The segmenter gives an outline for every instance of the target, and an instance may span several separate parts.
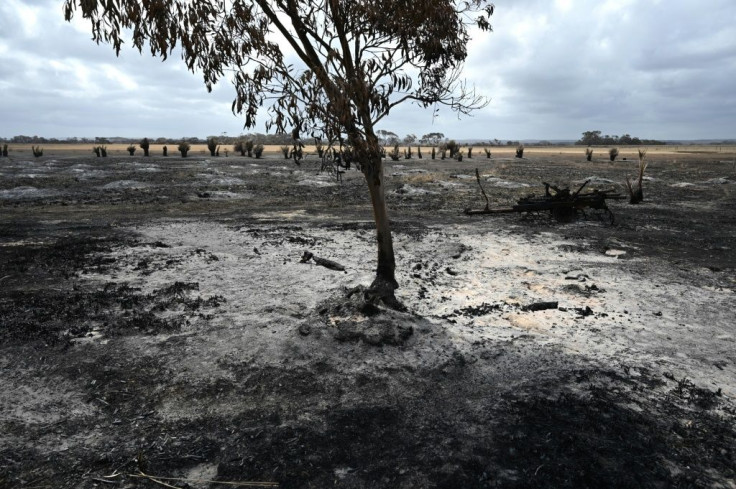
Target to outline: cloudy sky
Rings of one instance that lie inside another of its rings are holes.
[[[432,111],[405,106],[395,111],[380,127],[398,134],[438,132],[459,139],[577,139],[585,130],[601,130],[605,134],[665,139],[736,138],[736,3],[732,0],[514,0],[497,0],[493,22],[494,32],[474,35],[464,75],[491,103],[472,117],[460,118],[446,111],[433,121]],[[89,27],[79,19],[71,24],[63,21],[62,0],[0,0],[0,138],[23,134],[62,138],[76,136],[177,137],[243,133],[243,122],[229,111],[235,90],[225,82],[208,94],[199,76],[187,72],[179,58],[163,62],[127,47],[118,58],[109,46],[93,44]],[[261,125],[252,131],[266,132]]]

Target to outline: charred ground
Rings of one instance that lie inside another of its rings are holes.
[[[140,473],[189,479],[163,482],[180,487],[218,487],[198,480],[271,482],[284,487],[734,487],[736,362],[731,314],[735,286],[736,188],[733,155],[653,155],[643,205],[610,204],[618,222],[612,227],[594,217],[560,226],[542,216],[466,217],[464,207],[482,206],[473,174],[478,166],[494,204],[505,205],[528,193],[542,191],[541,181],[567,186],[595,176],[599,188],[619,186],[634,170],[634,162],[585,162],[568,154],[530,154],[527,159],[475,158],[461,163],[426,159],[388,163],[386,182],[398,246],[405,314],[373,308],[347,297],[354,286],[367,281],[373,261],[371,216],[360,174],[350,171],[340,186],[318,172],[314,158],[297,168],[281,160],[48,157],[31,161],[20,158],[0,159],[0,336],[2,383],[0,398],[0,487],[161,487]],[[533,255],[517,280],[507,276],[502,259],[490,262],[485,247],[513,260],[515,253]],[[346,274],[298,262],[304,249],[348,265]],[[640,302],[616,294],[618,272],[641,284]],[[525,312],[523,306],[534,299],[561,298],[559,311]],[[496,283],[478,282],[475,268],[485,268]],[[581,257],[579,263],[548,265],[561,257]],[[481,286],[500,292],[473,295]],[[373,327],[369,335],[344,334]]]

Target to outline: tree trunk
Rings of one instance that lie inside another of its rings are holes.
[[[376,228],[376,235],[378,250],[376,276],[369,289],[370,294],[382,300],[387,306],[397,309],[405,309],[395,298],[394,291],[399,287],[395,277],[395,260],[390,223],[386,206],[382,159],[378,156],[371,156],[368,164],[362,166],[370,194]]]

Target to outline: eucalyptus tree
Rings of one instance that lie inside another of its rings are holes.
[[[383,145],[393,145],[395,144],[400,140],[397,134],[391,131],[387,130],[380,129],[375,132],[379,140],[379,143]]]
[[[368,291],[388,304],[395,304],[395,258],[386,203],[382,158],[376,125],[399,105],[412,102],[424,107],[446,107],[463,114],[486,105],[486,99],[477,95],[460,77],[472,28],[488,31],[494,6],[485,0],[251,0],[65,0],[65,18],[70,21],[77,12],[90,21],[93,41],[111,44],[118,55],[128,34],[135,48],[165,59],[177,52],[190,70],[201,74],[208,90],[221,79],[229,78],[237,91],[231,110],[244,116],[246,127],[254,127],[260,108],[267,107],[266,126],[280,132],[291,131],[296,141],[304,134],[348,144],[368,187],[374,215],[378,250],[376,277]]]

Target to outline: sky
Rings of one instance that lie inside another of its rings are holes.
[[[401,135],[440,132],[454,139],[577,140],[583,131],[600,130],[605,134],[658,139],[736,139],[736,2],[732,0],[514,0],[496,0],[491,33],[474,31],[462,77],[491,100],[487,107],[461,118],[446,109],[433,118],[433,111],[406,104],[397,108],[377,127]],[[125,45],[118,58],[110,46],[92,43],[90,26],[79,18],[70,23],[63,21],[63,0],[0,0],[0,138],[21,135],[52,137],[184,137],[266,132],[264,125],[246,131],[243,119],[230,112],[235,91],[226,79],[208,94],[200,75],[190,73],[178,57],[165,62]]]

